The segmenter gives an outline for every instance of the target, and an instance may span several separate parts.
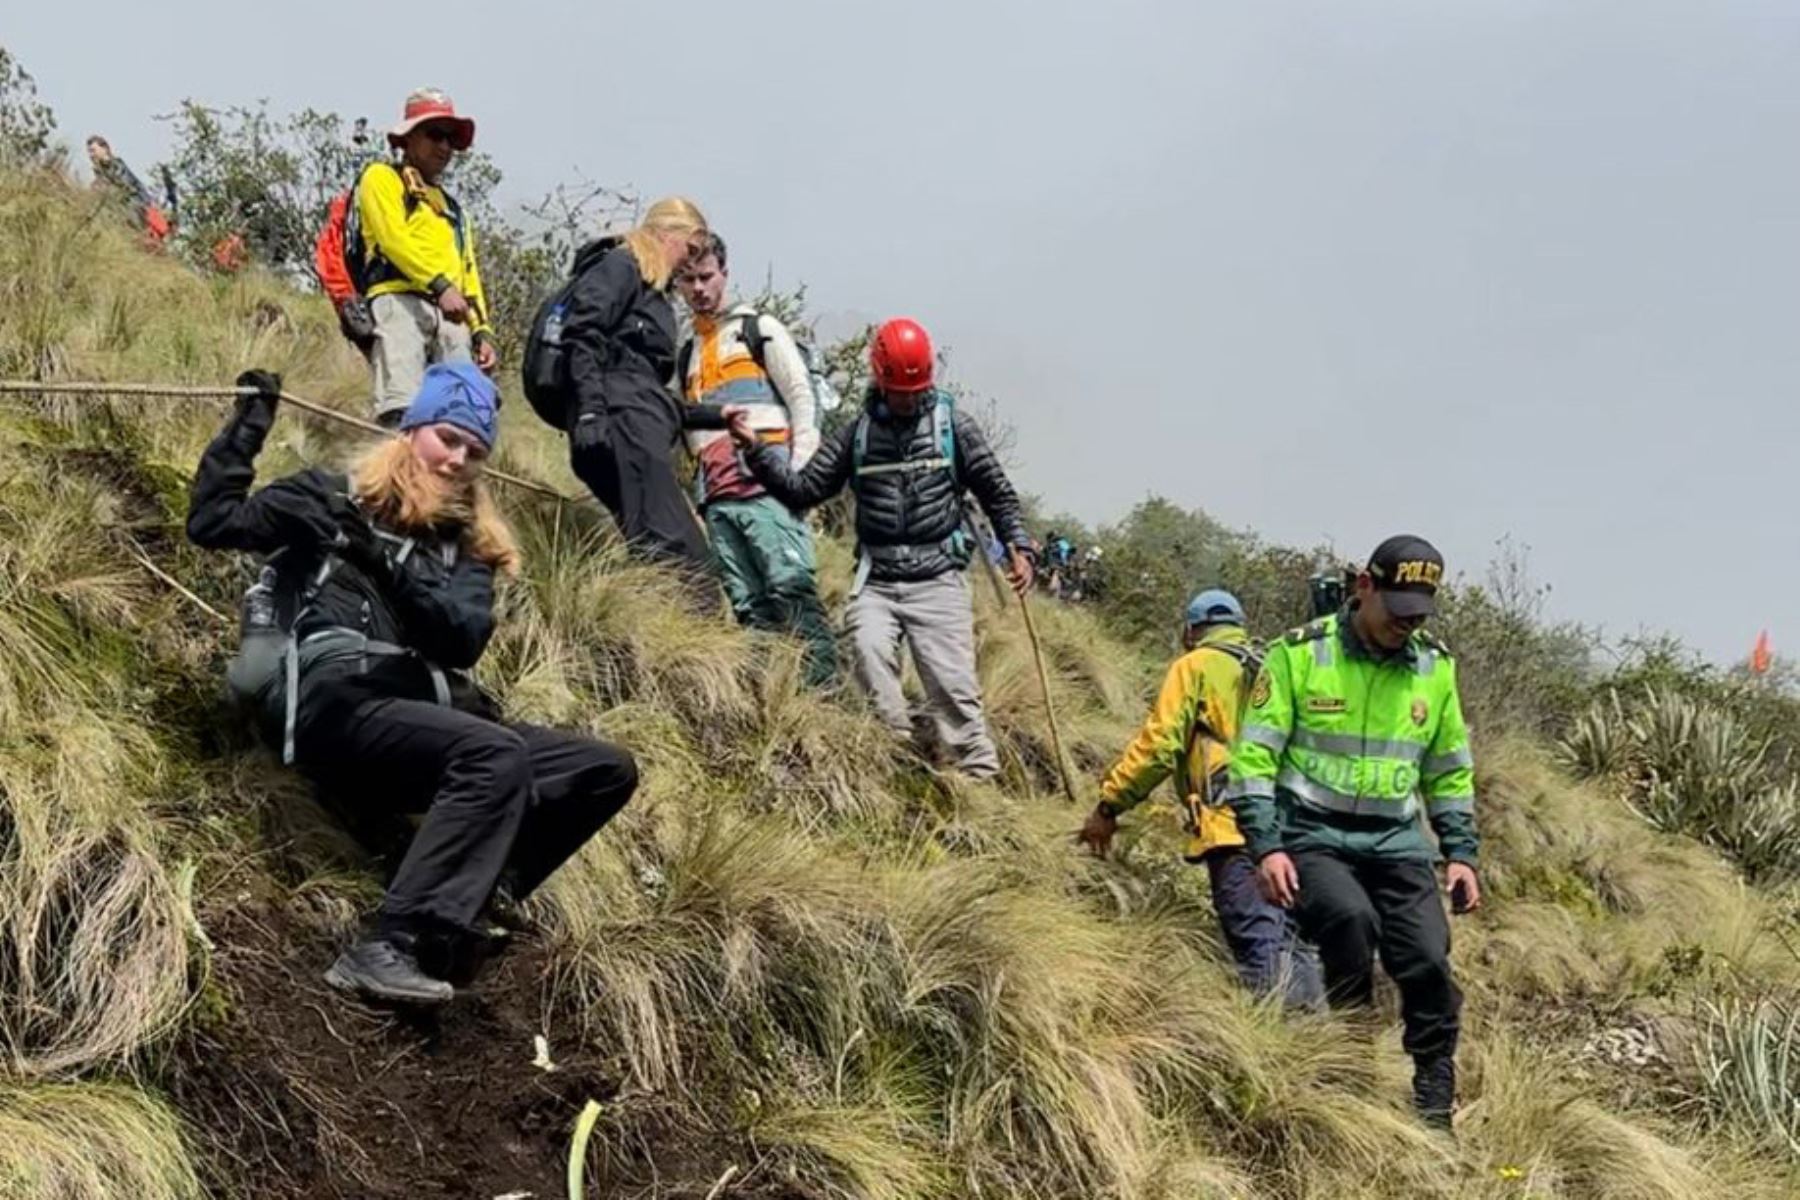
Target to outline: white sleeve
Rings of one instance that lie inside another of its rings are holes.
[[[787,409],[792,437],[790,459],[793,469],[797,470],[805,466],[818,449],[820,440],[815,401],[809,372],[794,340],[782,322],[771,317],[758,317],[765,340],[764,356],[766,372],[772,385]]]

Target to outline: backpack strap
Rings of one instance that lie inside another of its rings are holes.
[[[678,350],[676,378],[683,400],[688,396],[688,381],[697,339],[689,337]]]
[[[319,592],[341,560],[334,554],[326,554],[317,573],[306,587],[290,624],[285,649],[284,718],[282,761],[285,766],[294,763],[300,668],[298,631],[301,620],[310,609]]]
[[[854,431],[852,443],[852,464],[851,485],[854,490],[864,472],[871,418],[866,408],[858,417]]]
[[[953,487],[960,488],[961,483],[957,465],[953,400],[948,392],[939,392],[934,395],[933,417],[934,439],[950,474]]]
[[[866,410],[859,418],[853,443],[852,482],[864,475],[891,474],[915,474],[923,472],[946,470],[951,474],[953,485],[959,485],[955,453],[954,426],[952,411],[945,397],[940,394],[932,410],[933,441],[939,454],[926,458],[902,459],[893,463],[866,464],[867,441],[870,418]]]
[[[740,316],[740,335],[752,360],[760,371],[767,373],[765,354],[767,339],[760,325],[761,314],[753,312]]]
[[[1261,648],[1255,644],[1219,643],[1200,647],[1222,653],[1236,661],[1243,675],[1245,687],[1249,687],[1261,668],[1264,655]],[[1223,744],[1226,740],[1205,721],[1202,705],[1197,711],[1187,739],[1181,768],[1184,774],[1202,740],[1208,738]],[[1211,807],[1213,796],[1219,793],[1213,785],[1215,781],[1210,778],[1189,781],[1189,789],[1195,792],[1202,807]]]

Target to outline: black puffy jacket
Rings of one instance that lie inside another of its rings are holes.
[[[976,420],[952,408],[956,469],[868,470],[943,457],[935,436],[932,406],[950,401],[933,392],[909,418],[892,415],[876,393],[871,392],[864,403],[869,422],[862,477],[855,479],[855,438],[861,419],[850,421],[825,442],[802,470],[792,470],[784,447],[758,445],[747,460],[761,484],[774,496],[795,510],[816,506],[850,483],[857,497],[856,518],[859,552],[869,557],[871,579],[903,581],[928,579],[966,566],[975,547],[964,530],[964,490],[972,490],[1002,543],[1031,552],[1018,498]]]
[[[631,250],[615,241],[605,240],[587,246],[577,255],[572,288],[562,334],[569,356],[569,374],[576,418],[634,406],[663,410],[674,425],[679,427],[680,407],[665,385],[674,372],[678,329],[674,309],[667,295],[645,283]]]
[[[375,693],[430,700],[434,694],[426,662],[449,671],[474,666],[494,631],[492,568],[469,555],[455,552],[454,535],[419,538],[402,563],[378,546],[374,555],[345,549],[294,628],[301,637],[332,626],[355,630],[370,639],[408,648],[417,656],[375,660],[379,666],[350,681],[337,671],[308,672],[301,680],[302,710],[329,698],[311,694],[334,686],[346,701]],[[279,479],[251,493],[255,460],[274,418],[274,400],[259,395],[244,401],[204,454],[191,487],[187,534],[196,545],[270,555],[283,550],[279,573],[284,581],[315,578],[324,556],[319,537],[340,529],[360,546],[368,546],[369,523],[351,506],[345,477],[313,468]]]

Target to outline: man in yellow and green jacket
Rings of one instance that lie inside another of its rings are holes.
[[[1402,534],[1381,543],[1356,581],[1355,598],[1345,610],[1287,634],[1267,653],[1232,748],[1228,794],[1269,900],[1294,913],[1302,933],[1320,948],[1329,1000],[1335,1007],[1365,1007],[1373,1002],[1373,966],[1377,952],[1400,992],[1406,1049],[1415,1060],[1414,1103],[1427,1122],[1448,1130],[1453,1106],[1461,995],[1451,974],[1449,930],[1439,892],[1434,860],[1443,854],[1453,903],[1459,913],[1480,905],[1473,761],[1458,694],[1455,663],[1446,648],[1422,629],[1443,578],[1443,557],[1422,538]],[[1422,814],[1436,834],[1436,851],[1419,824]]]
[[[1102,782],[1102,798],[1084,826],[1081,839],[1101,855],[1109,848],[1119,815],[1137,805],[1171,774],[1189,819],[1191,836],[1185,858],[1207,866],[1214,909],[1244,985],[1260,996],[1281,990],[1290,1006],[1316,1007],[1323,996],[1316,955],[1299,943],[1287,914],[1259,893],[1255,864],[1222,793],[1230,743],[1237,732],[1248,675],[1254,675],[1260,656],[1245,630],[1245,615],[1239,600],[1229,592],[1212,588],[1195,596],[1188,606],[1183,634],[1184,654],[1171,667],[1144,726]]]
[[[475,121],[457,113],[449,97],[434,89],[420,89],[407,98],[402,121],[388,132],[389,144],[401,153],[398,163],[377,162],[364,169],[356,186],[354,199],[363,252],[361,288],[368,299],[376,336],[368,352],[373,373],[375,418],[383,424],[396,424],[420,386],[428,364],[470,360],[490,376],[499,364],[468,215],[440,183],[457,153],[471,147]]]

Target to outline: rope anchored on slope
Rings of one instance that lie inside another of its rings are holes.
[[[85,395],[109,395],[185,399],[234,400],[256,394],[256,388],[166,384],[133,384],[98,382],[0,380],[0,394]],[[283,404],[366,434],[383,437],[396,436],[395,432],[372,422],[343,413],[320,403],[284,391],[279,396]],[[488,466],[483,474],[499,483],[567,504],[582,504],[586,498],[568,496],[547,484]]]

